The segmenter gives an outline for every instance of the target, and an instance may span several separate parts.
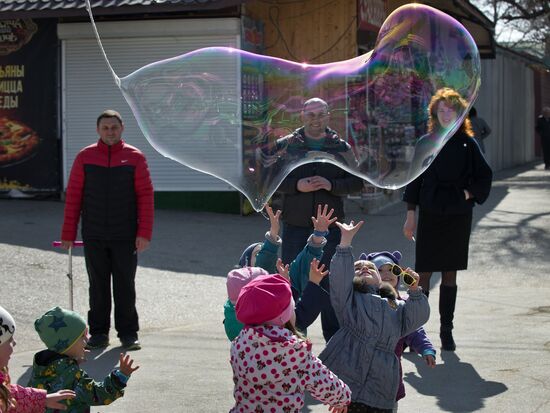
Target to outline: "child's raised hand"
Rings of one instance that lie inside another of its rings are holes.
[[[329,412],[334,413],[347,413],[348,409],[348,406],[329,406]]]
[[[325,270],[325,265],[320,263],[315,257],[311,262],[310,264],[309,281],[315,284],[319,285],[322,280],[329,272],[328,270]]]
[[[120,372],[129,377],[130,377],[132,373],[138,369],[139,369],[139,366],[133,366],[134,360],[128,355],[123,354],[125,353],[121,353],[119,359],[120,364],[119,368]]]
[[[311,217],[312,222],[314,227],[314,230],[322,232],[326,232],[331,224],[337,221],[338,217],[332,217],[333,212],[334,214],[334,210],[332,207],[329,211],[327,203],[323,206],[319,203],[317,211],[317,217]]]
[[[433,368],[435,368],[436,364],[435,357],[432,355],[429,354],[424,356],[423,357],[428,367]]]
[[[288,264],[284,265],[282,262],[281,258],[278,258],[276,263],[276,267],[277,269],[279,274],[285,278],[290,282],[289,267],[289,265]]]
[[[407,267],[404,271],[404,272],[409,274],[410,276],[414,278],[415,282],[411,285],[408,286],[408,289],[412,291],[414,291],[418,289],[419,285],[419,281],[420,277],[419,277],[418,273],[417,273],[409,267]]]
[[[68,399],[72,399],[77,395],[73,390],[65,389],[53,393],[47,394],[45,403],[46,407],[50,409],[63,410],[67,410],[67,406],[61,403],[60,401]]]
[[[268,205],[267,204],[265,208],[268,215],[270,222],[270,235],[273,240],[277,240],[278,234],[279,236],[280,226],[280,218],[281,212],[282,211],[278,210],[274,213],[272,208]]]
[[[336,225],[340,228],[341,232],[341,237],[340,246],[345,247],[351,246],[351,243],[355,235],[364,223],[364,221],[359,221],[356,225],[353,220],[348,224],[344,223],[336,222]]]

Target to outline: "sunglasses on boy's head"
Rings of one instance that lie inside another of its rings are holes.
[[[404,271],[403,270],[399,265],[393,264],[392,265],[391,270],[392,274],[398,277],[401,276],[404,284],[408,286],[410,286],[414,285],[416,281],[414,277],[413,277],[408,273]]]

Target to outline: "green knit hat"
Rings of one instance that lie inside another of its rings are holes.
[[[49,310],[43,315],[35,321],[34,326],[40,338],[49,350],[59,353],[64,353],[79,339],[86,329],[87,325],[85,320],[76,312],[64,309],[60,307],[56,307]]]

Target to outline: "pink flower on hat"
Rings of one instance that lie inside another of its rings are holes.
[[[242,323],[246,325],[251,325],[270,324],[282,326],[291,319],[294,311],[294,302],[289,281],[277,273],[268,275],[261,275],[251,281],[242,288],[235,307],[237,319]]]

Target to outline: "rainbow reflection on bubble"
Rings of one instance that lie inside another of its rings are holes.
[[[415,4],[398,8],[384,22],[373,51],[350,60],[319,65],[295,62],[224,47],[205,48],[148,65],[123,78],[113,75],[130,106],[145,136],[154,148],[165,156],[194,169],[222,179],[243,193],[257,211],[261,210],[283,180],[296,167],[309,162],[330,162],[378,187],[395,189],[404,186],[425,170],[429,163],[460,125],[467,113],[465,109],[451,127],[439,130],[423,141],[422,151],[417,150],[416,143],[427,133],[428,103],[438,89],[448,87],[459,92],[471,106],[476,99],[480,83],[480,63],[478,50],[471,36],[461,24],[449,16],[428,6]],[[301,127],[303,102],[317,96],[328,103],[330,110],[329,126],[350,146],[345,156],[328,149],[310,150],[304,145],[293,150],[282,149],[278,140]],[[235,154],[236,163],[227,163],[227,153]]]

